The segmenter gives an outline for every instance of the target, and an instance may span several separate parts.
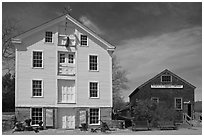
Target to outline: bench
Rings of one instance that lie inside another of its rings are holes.
[[[159,120],[158,125],[161,131],[162,130],[172,130],[170,129],[175,130],[177,129],[177,127],[173,121],[160,121]]]
[[[139,131],[144,130],[151,130],[150,125],[149,127],[149,122],[146,120],[142,121],[132,121],[132,131],[138,131],[141,130]]]

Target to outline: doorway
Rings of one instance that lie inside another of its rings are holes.
[[[54,120],[53,113],[53,109],[46,109],[46,127],[53,127],[54,126],[53,121]]]
[[[189,104],[191,103],[187,104],[187,113],[189,117],[193,116],[191,114],[191,104]]]

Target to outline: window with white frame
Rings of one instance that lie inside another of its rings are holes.
[[[32,121],[32,125],[39,125],[37,124],[41,121],[43,121],[43,113],[42,108],[32,108],[31,111],[31,115],[32,119],[31,117]]]
[[[182,109],[182,98],[175,98],[175,109],[180,110]]]
[[[62,64],[60,63],[65,64],[74,64],[74,53],[63,52],[59,52],[59,63]]]
[[[99,108],[90,108],[90,124],[99,124],[99,120],[100,114],[99,115],[100,111],[99,113]]]
[[[59,62],[61,63],[65,63],[65,54],[64,53],[60,53],[59,56]]]
[[[156,103],[159,103],[159,98],[157,97],[152,97],[151,100]]]
[[[73,64],[74,62],[74,55],[72,54],[68,54],[68,63],[69,63]]]
[[[81,46],[87,46],[88,44],[88,39],[87,35],[81,35]]]
[[[99,86],[98,82],[91,82],[89,83],[90,93],[90,98],[98,98],[99,96]]]
[[[98,56],[96,55],[90,55],[89,58],[89,70],[93,71],[97,71],[98,69]]]
[[[43,66],[43,52],[41,51],[33,51],[33,68],[42,68]]]
[[[43,96],[42,91],[42,80],[32,80],[32,96],[35,97],[42,97]]]
[[[50,31],[46,31],[45,34],[45,42],[52,43],[52,32]]]
[[[169,75],[162,75],[161,78],[161,82],[171,82],[172,81],[172,77]]]

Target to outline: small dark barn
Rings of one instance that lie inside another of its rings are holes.
[[[166,69],[154,77],[138,87],[129,95],[130,101],[130,108],[134,106],[136,104],[137,100],[144,100],[149,99],[154,101],[158,103],[163,102],[172,108],[177,111],[180,116],[177,119],[178,123],[183,122],[183,118],[185,114],[186,115],[193,119],[194,107],[194,94],[195,86],[194,86],[188,82],[170,71]]]

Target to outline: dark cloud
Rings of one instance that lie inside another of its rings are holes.
[[[88,2],[84,3],[80,2],[64,3],[65,2],[33,3],[16,3],[8,2],[10,3],[2,2],[2,18],[14,18],[22,29],[24,31],[41,24],[63,14],[64,8],[70,6],[72,10],[70,13],[75,19],[85,19],[84,24],[98,33],[105,39],[117,47],[116,53],[120,59],[122,66],[130,72],[129,76],[130,80],[131,90],[135,89],[135,85],[141,84],[164,69],[168,68],[177,74],[182,76],[197,87],[196,92],[198,99],[200,97],[202,90],[201,77],[202,71],[201,67],[202,63],[202,41],[201,37],[202,23],[202,2],[130,2],[116,2],[94,3]]]

